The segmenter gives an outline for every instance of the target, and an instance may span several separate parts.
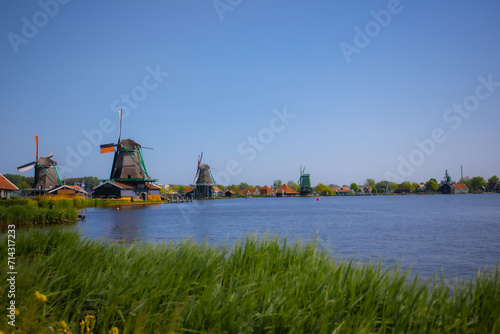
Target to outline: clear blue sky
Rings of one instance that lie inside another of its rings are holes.
[[[313,183],[362,184],[367,177],[380,181],[390,176],[420,182],[433,177],[440,180],[447,168],[455,180],[459,180],[461,164],[467,177],[500,175],[500,2],[496,1],[305,1],[226,1],[66,1],[46,0],[27,2],[8,0],[0,3],[0,25],[2,32],[0,47],[1,173],[17,173],[16,167],[33,160],[35,154],[34,135],[39,134],[41,156],[54,151],[64,177],[90,176],[109,177],[113,154],[99,155],[98,143],[117,142],[118,108],[127,109],[121,138],[130,138],[154,150],[143,150],[149,174],[163,183],[186,184],[192,183],[198,154],[204,150],[204,162],[213,166],[213,173],[224,176],[222,184],[272,184],[273,180],[298,180],[299,165],[305,165]],[[283,121],[275,113],[283,115],[285,109],[290,116]],[[91,142],[84,133],[93,134]]]

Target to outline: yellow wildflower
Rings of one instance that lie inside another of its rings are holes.
[[[17,308],[15,310],[15,315],[18,316],[19,314],[19,312]],[[1,333],[0,332],[0,334],[1,334]]]
[[[43,294],[42,294],[37,291],[35,293],[35,297],[43,302],[47,302],[47,297]]]
[[[109,334],[119,334],[119,331],[117,327],[112,327],[110,331],[109,330]]]
[[[59,325],[64,328],[67,327],[67,323],[65,321],[61,321],[60,320]]]

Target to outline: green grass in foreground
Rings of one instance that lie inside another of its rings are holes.
[[[286,239],[247,237],[232,247],[219,247],[187,241],[164,244],[134,244],[130,246],[83,239],[75,232],[59,229],[45,231],[17,231],[16,246],[16,306],[19,313],[16,318],[17,333],[52,333],[66,325],[72,333],[80,333],[80,324],[87,316],[87,324],[94,323],[93,333],[108,333],[114,326],[122,333],[165,333],[174,332],[197,333],[333,333],[444,333],[492,333],[500,331],[500,281],[498,269],[468,281],[457,281],[452,288],[438,278],[425,281],[409,278],[409,272],[400,272],[397,268],[384,269],[379,265],[332,261],[329,253],[318,251],[314,243],[289,243]],[[6,270],[1,270],[1,309],[7,312]],[[0,329],[9,334],[12,330],[3,314],[0,318]],[[7,254],[6,238],[0,242],[1,254]]]

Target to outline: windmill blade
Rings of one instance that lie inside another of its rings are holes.
[[[34,139],[35,137],[36,149],[36,161],[38,161],[38,135],[35,135]]]
[[[199,163],[200,165],[203,157],[203,152],[202,150],[201,155],[199,161]]]
[[[21,173],[31,169],[35,167],[36,163],[36,161],[33,161],[33,162],[26,164],[22,166],[18,167],[18,172]]]
[[[120,109],[119,112],[119,131],[118,142],[116,143],[119,143],[121,138],[121,134],[122,120],[122,109]]]
[[[116,146],[115,144],[111,143],[107,144],[104,144],[100,145],[100,152],[101,154],[106,153],[110,153],[115,151],[114,147]]]
[[[200,168],[198,167],[193,180],[193,183],[196,183],[196,180],[199,175],[200,171]]]
[[[49,159],[53,157],[54,155],[54,154],[52,151],[50,154],[42,157],[43,158],[45,158]]]
[[[143,146],[140,148],[144,149],[148,149],[152,150],[155,148],[145,147]]]

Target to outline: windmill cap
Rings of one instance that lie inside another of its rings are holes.
[[[43,157],[38,159],[37,163],[42,165],[44,167],[50,167],[52,165],[57,165],[57,162],[49,158],[45,158]]]
[[[142,148],[140,147],[142,146],[133,140],[129,139],[125,139],[120,141],[118,147],[120,151],[123,151],[123,147],[127,150],[134,150],[137,148]]]

